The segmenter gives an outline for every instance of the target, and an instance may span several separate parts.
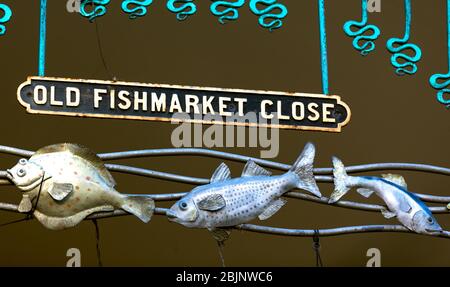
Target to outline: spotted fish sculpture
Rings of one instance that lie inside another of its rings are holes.
[[[212,176],[210,184],[197,187],[173,205],[167,213],[169,220],[183,225],[190,228],[206,228],[212,232],[215,239],[221,242],[225,241],[230,235],[229,227],[249,222],[257,217],[261,220],[265,220],[269,218],[282,208],[287,201],[280,197],[285,193],[295,188],[303,189],[319,197],[322,197],[313,175],[313,163],[315,155],[315,148],[313,144],[308,143],[299,157],[288,172],[282,175],[272,176],[270,172],[259,166],[252,160],[248,161],[240,178],[230,179],[230,170],[223,162]]]
[[[408,191],[406,182],[402,176],[389,174],[383,176],[383,178],[367,176],[357,177],[347,175],[344,165],[338,158],[333,157],[335,190],[330,197],[329,203],[334,203],[338,201],[352,188],[357,188],[357,192],[367,198],[374,194],[380,197],[386,203],[387,207],[382,210],[383,216],[388,219],[396,217],[405,227],[414,232],[429,235],[437,235],[442,234],[443,230],[436,220],[427,206],[414,194]]]
[[[8,178],[24,193],[19,206],[19,211],[25,213],[31,213],[47,228],[53,230],[61,230],[75,226],[88,216],[97,212],[107,212],[116,209],[122,209],[136,216],[145,223],[149,222],[153,214],[155,205],[152,199],[146,196],[124,195],[115,190],[116,184],[112,176],[95,153],[84,147],[74,144],[58,144],[45,147],[39,150],[28,160],[22,159],[11,169],[7,170]]]

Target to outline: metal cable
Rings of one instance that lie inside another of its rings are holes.
[[[317,232],[322,237],[336,236],[340,235],[365,233],[386,232],[393,232],[417,234],[400,225],[374,225],[354,226],[325,229],[293,229],[281,228],[248,224],[240,224],[242,225],[235,226],[234,229],[258,233],[286,236],[301,237],[312,237]],[[106,218],[129,215],[128,213],[122,210],[117,210],[110,212],[105,212],[93,214],[87,217],[86,220],[90,220]],[[0,210],[5,210],[18,213],[18,206],[13,204],[0,203]],[[155,208],[154,215],[163,215],[165,216],[168,209],[164,208]],[[439,235],[429,235],[427,236],[440,237],[450,239],[450,231],[445,231]]]

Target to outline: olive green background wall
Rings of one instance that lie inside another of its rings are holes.
[[[330,92],[342,96],[352,109],[352,120],[341,134],[280,130],[280,154],[275,160],[291,164],[307,141],[314,141],[318,150],[316,167],[330,167],[331,155],[339,155],[347,165],[378,162],[417,162],[449,167],[449,148],[450,138],[449,111],[435,100],[435,91],[428,85],[428,77],[435,72],[447,72],[445,1],[413,1],[412,40],[423,48],[423,59],[415,76],[399,77],[394,74],[385,45],[387,38],[402,37],[404,28],[404,9],[402,0],[382,0],[382,12],[369,14],[370,22],[378,25],[382,31],[376,51],[364,58],[350,46],[352,40],[343,33],[342,26],[345,21],[360,18],[360,0],[330,0],[326,2],[329,48]],[[111,1],[106,15],[98,20],[100,35],[107,64],[112,74],[119,80],[233,88],[277,90],[320,93],[321,85],[317,0],[285,0],[289,14],[282,29],[271,33],[259,27],[255,16],[245,7],[240,10],[241,16],[237,22],[221,25],[209,11],[210,1],[197,1],[199,12],[185,22],[178,22],[173,14],[166,10],[164,1],[155,1],[146,17],[131,22],[121,10],[119,1]],[[5,1],[14,11],[13,19],[7,25],[7,35],[0,37],[1,87],[0,117],[1,123],[0,144],[35,150],[50,143],[75,142],[83,144],[98,152],[171,147],[170,135],[174,127],[168,123],[90,119],[27,114],[16,100],[16,89],[28,76],[37,74],[37,54],[39,10],[38,0]],[[105,266],[218,266],[219,262],[216,245],[206,230],[190,230],[169,222],[163,216],[156,216],[147,226],[133,217],[100,220],[102,257]],[[410,234],[378,233],[322,238],[322,256],[326,266],[365,266],[367,259],[366,250],[373,247],[381,249],[382,266],[450,266],[450,241]],[[83,266],[96,266],[95,231],[92,222],[84,222],[74,229],[60,232],[47,231],[36,220],[0,228],[0,266],[65,266],[66,250],[73,247],[81,249]],[[79,15],[66,12],[66,0],[49,0],[48,14],[47,76],[95,79],[109,79],[99,56],[95,26]],[[226,246],[225,255],[228,266],[313,266],[315,262],[311,238],[290,238],[235,231]],[[264,224],[290,228],[326,228],[365,224],[397,224],[396,220],[385,220],[381,214],[347,210],[290,199],[286,207]],[[168,157],[132,160],[119,162],[162,171],[208,178],[221,160],[189,157]],[[164,193],[190,190],[193,186],[114,173],[120,191],[127,193]],[[412,191],[449,196],[449,177],[402,171]],[[21,193],[13,187],[0,187],[0,201],[18,203]],[[0,155],[0,169],[10,168],[17,160],[14,156]],[[259,157],[259,148],[221,149]],[[0,211],[0,223],[18,219],[19,215]],[[366,200],[352,191],[346,199],[381,203],[377,197]],[[445,229],[450,229],[450,215],[438,215],[437,219]],[[230,162],[233,175],[238,176],[243,166]],[[329,195],[332,191],[332,184],[321,184],[322,194]]]

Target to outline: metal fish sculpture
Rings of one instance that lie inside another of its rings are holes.
[[[346,172],[343,163],[336,157],[333,158],[335,191],[331,195],[329,202],[332,203],[336,202],[353,187],[357,188],[357,192],[367,198],[374,193],[380,197],[387,205],[387,209],[382,210],[383,216],[388,219],[395,217],[408,229],[417,233],[432,235],[439,235],[443,230],[436,220],[427,206],[416,196],[407,190],[407,186],[403,177],[391,174],[383,175],[384,178],[374,177],[360,177],[348,176]]]
[[[120,208],[136,216],[144,222],[150,221],[154,210],[154,203],[152,199],[144,196],[124,195],[115,190],[115,181],[100,159],[96,154],[84,147],[74,144],[58,144],[45,147],[39,150],[28,160],[22,159],[11,169],[7,170],[8,177],[24,194],[18,210],[24,213],[32,213],[47,228],[53,230],[60,230],[73,227],[79,223],[85,218],[93,213],[110,211]]]
[[[197,187],[173,205],[167,213],[169,220],[183,225],[190,228],[206,228],[210,230],[217,241],[222,242],[227,239],[230,234],[226,227],[231,227],[251,221],[257,217],[261,220],[266,220],[280,210],[287,201],[280,197],[285,193],[295,188],[299,188],[308,191],[321,198],[321,194],[315,181],[313,173],[313,165],[315,154],[314,144],[308,143],[299,157],[288,172],[282,175],[272,176],[270,172],[259,166],[253,161],[248,161],[240,178],[230,179],[230,169],[223,163],[219,166],[212,176],[210,184]]]

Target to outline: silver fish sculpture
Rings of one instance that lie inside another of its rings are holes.
[[[388,219],[396,217],[400,223],[410,230],[418,233],[430,235],[437,235],[442,234],[443,230],[436,220],[427,206],[415,195],[407,190],[407,184],[402,176],[389,174],[383,175],[383,178],[366,176],[356,177],[347,175],[344,165],[338,158],[333,157],[335,190],[330,197],[329,203],[335,203],[352,188],[357,188],[357,192],[368,199],[374,193],[382,199],[388,207],[382,210],[383,216]]]
[[[285,193],[295,188],[303,189],[318,197],[322,197],[313,175],[313,165],[315,154],[314,144],[308,143],[289,171],[282,175],[272,176],[270,172],[261,167],[251,160],[247,162],[240,177],[231,179],[229,169],[223,162],[215,171],[209,184],[197,187],[173,205],[166,213],[170,221],[175,222],[190,228],[208,228],[212,233],[216,240],[223,241],[227,239],[230,233],[227,227],[231,227],[251,221],[257,217],[261,220],[265,220],[269,218],[282,208],[287,201],[280,197]]]
[[[77,144],[58,144],[45,147],[39,150],[28,160],[22,159],[12,168],[7,170],[7,176],[23,193],[22,201],[19,205],[19,211],[25,213],[32,213],[46,228],[53,230],[61,230],[75,226],[92,213],[112,211],[119,208],[131,213],[144,222],[150,221],[155,207],[153,200],[144,196],[124,195],[116,191],[114,179],[98,156],[88,149]]]

